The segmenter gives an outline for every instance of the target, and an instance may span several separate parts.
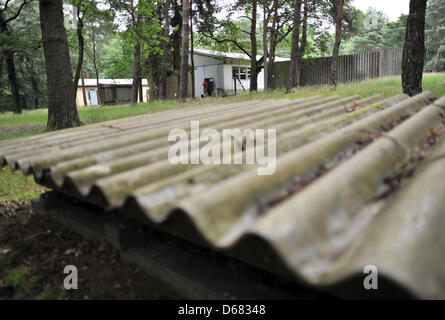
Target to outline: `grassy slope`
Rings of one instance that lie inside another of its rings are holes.
[[[276,90],[271,92],[247,93],[242,93],[235,97],[223,98],[226,103],[227,102],[253,98],[286,98],[291,99],[312,96],[316,95],[329,96],[333,95],[348,96],[357,94],[366,97],[379,93],[387,97],[402,93],[401,82],[400,77],[385,78],[370,80],[357,83],[345,84],[340,84],[335,92],[328,86],[305,87],[297,89],[294,93],[288,95],[284,95],[284,90]],[[87,123],[93,123],[128,117],[153,112],[160,111],[177,107],[184,105],[176,101],[168,101],[166,102],[145,103],[134,106],[125,105],[117,106],[89,107],[82,107],[78,109],[80,118]],[[47,109],[41,109],[37,110],[25,110],[22,115],[14,115],[10,112],[0,114],[0,126],[22,125],[31,124],[46,123],[47,117]],[[445,74],[441,74],[425,74],[423,82],[423,89],[431,91],[438,96],[445,96]],[[201,100],[199,103],[207,103],[213,100],[221,100],[222,98],[215,98]]]
[[[387,78],[367,81],[356,83],[339,85],[335,93],[329,86],[315,87],[307,87],[298,89],[293,93],[289,95],[284,95],[283,89],[265,93],[261,92],[255,94],[243,93],[235,97],[225,98],[205,99],[197,103],[205,103],[222,100],[226,102],[245,100],[256,98],[287,98],[291,99],[317,95],[328,96],[336,94],[343,96],[348,96],[358,94],[364,98],[381,92],[386,98],[401,93],[402,93],[400,77]],[[84,107],[79,109],[79,113],[82,120],[89,123],[111,120],[178,107],[185,106],[175,101],[169,101],[164,103],[142,104],[135,106]],[[0,174],[0,200],[11,199],[24,200],[31,199],[42,192],[42,187],[36,185],[31,177],[25,177],[19,172],[11,172],[11,170],[3,167]],[[16,116],[11,113],[0,114],[0,126],[45,123],[47,115],[46,109],[31,111],[25,111],[23,115]],[[445,96],[445,74],[429,74],[424,76],[423,88],[432,92],[437,96]],[[13,137],[31,135],[39,132],[27,132]]]
[[[89,123],[93,123],[123,118],[172,108],[179,106],[181,104],[176,101],[169,101],[165,102],[157,102],[152,104],[146,103],[140,104],[133,106],[126,105],[114,106],[90,107],[82,107],[78,108],[79,116],[81,120]],[[15,115],[11,112],[0,114],[0,126],[18,125],[31,124],[46,123],[47,119],[47,109],[40,109],[36,110],[24,110],[23,115]]]
[[[342,84],[338,85],[337,90],[333,91],[329,85],[323,86],[304,87],[296,89],[295,92],[288,95],[284,95],[284,89],[265,93],[261,92],[256,94],[244,93],[240,94],[239,97],[247,96],[258,97],[266,97],[287,98],[291,99],[319,95],[326,96],[338,95],[346,97],[353,95],[359,95],[365,98],[380,93],[386,97],[390,97],[403,92],[400,77],[389,77],[387,78],[374,79],[356,83]],[[433,92],[437,97],[445,96],[445,73],[440,73],[436,74],[425,74],[423,80],[423,90]]]

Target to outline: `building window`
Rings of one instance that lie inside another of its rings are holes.
[[[238,78],[241,80],[251,79],[250,78],[251,74],[251,68],[246,66],[233,66],[232,69],[233,78]]]

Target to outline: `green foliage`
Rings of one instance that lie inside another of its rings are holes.
[[[124,78],[122,79],[132,78],[133,70],[133,60],[131,48],[127,44],[124,38],[124,34],[117,34],[108,44],[104,46],[101,56],[101,60],[102,72],[105,78]]]
[[[390,22],[387,16],[382,12],[372,8],[363,14],[363,18],[360,25],[357,26],[357,32],[347,41],[342,44],[341,54],[350,54],[375,51],[385,48],[399,48],[403,47],[405,35],[406,22],[407,16],[402,14],[396,22]]]
[[[208,49],[221,52],[231,52],[246,53],[231,41],[236,41],[243,49],[250,53],[250,38],[247,32],[250,32],[250,21],[246,18],[239,18],[237,19],[229,19],[218,22],[220,23],[211,31],[208,30],[197,34],[195,37],[195,45],[197,48]],[[258,50],[261,50],[261,45],[259,40],[258,43]],[[257,37],[260,37],[259,29],[257,29]]]
[[[10,95],[11,93],[8,86],[8,77],[6,73],[2,73],[1,75],[0,73],[0,97],[5,97]],[[3,60],[0,60],[0,64],[3,64]],[[2,68],[5,68],[3,65]]]
[[[17,288],[25,285],[30,276],[30,274],[28,270],[27,270],[23,267],[17,267],[17,268],[10,270],[7,274],[5,278],[6,284],[7,284],[15,288]]]
[[[397,21],[393,22],[388,22],[385,27],[384,38],[386,48],[402,48],[404,44],[407,18],[407,15],[402,14]]]
[[[146,50],[151,53],[156,54],[162,53],[161,45],[161,41],[166,41],[162,35],[162,31],[163,31],[160,13],[163,1],[161,0],[140,0],[136,2],[132,0],[110,0],[112,8],[118,13],[120,25],[125,27],[125,41],[132,46],[137,43],[144,43],[147,45]]]
[[[429,0],[426,13],[425,43],[426,47],[426,60],[425,71],[441,72],[445,71],[445,1],[441,0]]]
[[[161,43],[163,41],[168,41],[162,35],[163,28],[159,13],[158,8],[162,7],[162,0],[140,0],[136,6],[135,15],[138,19],[131,32],[130,33],[131,36],[135,36],[146,45],[146,52],[153,54],[162,54]]]
[[[46,100],[46,84],[45,63],[41,46],[41,35],[39,15],[38,2],[31,2],[23,7],[18,18],[12,21],[8,25],[8,32],[4,32],[0,33],[0,42],[4,48],[14,53],[14,60],[19,86],[19,92],[23,101],[24,107],[29,107],[32,87],[34,87],[36,98],[40,104],[44,104]],[[11,93],[8,88],[8,83],[6,74],[0,74],[0,110],[10,109],[10,99],[9,97]],[[16,1],[15,6],[20,4]],[[4,71],[6,66],[3,66]]]
[[[326,30],[322,30],[318,29],[312,25],[308,26],[307,42],[304,54],[304,58],[314,58],[319,57],[330,56],[332,52],[330,45],[333,40],[333,36],[329,34]],[[281,42],[277,46],[276,55],[280,57],[285,57],[290,58],[291,44],[291,36],[289,35]]]
[[[38,295],[37,299],[40,300],[53,300],[57,299],[58,295],[58,293],[56,289],[45,289],[42,293]]]
[[[230,51],[244,53],[244,51],[250,52],[250,19],[248,18],[250,10],[250,1],[239,0],[235,2],[234,6],[229,8],[227,16],[219,21],[215,22],[212,29],[208,29],[196,36],[196,40],[198,47],[224,52]],[[330,33],[330,27],[334,25],[337,1],[332,0],[328,1],[314,0],[308,2],[308,35],[304,58],[326,56],[331,55],[334,39]],[[279,5],[278,29],[278,34],[277,38],[287,34],[283,40],[277,44],[276,55],[282,57],[290,57],[291,46],[292,42],[290,30],[295,2],[292,0],[280,0]],[[346,1],[344,10],[343,29],[344,29],[343,38],[347,39],[358,32],[358,26],[363,25],[364,14],[359,10],[354,7],[352,1]],[[262,39],[263,25],[262,14],[258,14],[257,40]],[[260,40],[257,43],[257,52],[262,52],[263,42]],[[271,17],[269,17],[268,26],[271,29]],[[242,50],[233,42],[235,41],[245,50]],[[263,1],[258,1],[259,6],[263,7]],[[270,38],[272,30],[269,31],[268,37]],[[270,15],[271,13],[271,8],[267,8]],[[270,6],[273,1],[268,1]]]
[[[38,287],[45,275],[43,274],[36,275],[31,273],[25,266],[21,265],[7,271],[4,278],[4,283],[6,286],[10,286],[14,288],[14,299],[22,299],[29,294]],[[19,250],[15,250],[13,255],[19,258]]]
[[[363,20],[363,13],[353,6],[353,0],[345,0],[344,5],[343,11],[342,30],[342,39],[345,40],[350,38],[350,37],[358,32],[358,27],[362,24]],[[314,11],[316,19],[327,27],[331,26],[335,26],[338,8],[339,0],[313,0]]]
[[[96,53],[95,58],[93,50],[100,51],[99,47],[103,47],[103,43],[108,40],[113,34],[116,27],[112,23],[115,17],[115,12],[110,9],[109,5],[107,6],[103,3],[99,6],[99,1],[95,0],[68,0],[67,2],[77,8],[79,18],[82,20],[83,26],[81,31],[84,39],[84,52],[83,67],[84,75],[91,75],[95,74],[94,63],[96,58],[96,64],[100,66],[101,56]],[[67,34],[70,53],[72,72],[74,75],[78,62],[79,46],[77,34],[78,30],[72,29],[67,29]]]
[[[199,33],[195,36],[197,47],[224,52],[234,52],[250,54],[251,50],[250,36],[251,26],[252,5],[251,1],[241,0],[237,0],[227,10],[227,15],[218,21],[215,17],[207,20],[212,22],[200,26]],[[279,0],[279,4],[280,12],[277,24],[278,25],[277,38],[278,39],[285,35],[289,27],[289,23],[292,19],[291,10],[292,1],[288,0]],[[256,17],[257,21],[256,35],[257,41],[257,53],[263,53],[263,44],[262,40],[263,28],[263,16],[259,11]],[[268,1],[269,7],[265,7],[269,14],[272,15],[272,1]],[[268,24],[268,38],[271,33],[271,18],[269,15]],[[258,7],[263,7],[263,1],[258,0]],[[287,46],[285,44],[282,51],[286,50]],[[214,11],[221,10],[217,6]],[[284,56],[290,55],[286,52]]]
[[[387,16],[382,12],[378,11],[374,9],[369,9],[364,15],[372,21],[373,25],[365,25],[365,23],[360,27],[359,34],[353,36],[350,40],[353,52],[364,52],[375,51],[384,48],[384,34],[385,26],[388,21]]]
[[[212,29],[217,22],[216,15],[220,12],[221,8],[218,2],[211,0],[192,0],[192,12],[191,14],[193,18],[194,30],[198,33],[203,30]]]
[[[0,169],[0,200],[29,200],[41,194],[44,188],[35,184],[32,176],[25,176],[20,172],[13,172],[8,168],[4,167]]]

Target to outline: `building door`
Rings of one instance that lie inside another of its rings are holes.
[[[204,85],[204,96],[214,96],[214,78],[205,78],[203,83]]]
[[[96,106],[98,105],[97,92],[96,90],[91,89],[89,90],[88,91],[88,92],[90,100],[92,106]]]
[[[195,71],[195,98],[199,98],[204,96],[203,86],[202,82],[204,81],[204,67],[198,67]]]

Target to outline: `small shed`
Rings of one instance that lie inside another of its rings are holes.
[[[106,105],[115,105],[128,103],[131,101],[132,91],[132,79],[97,79],[84,79],[85,92],[88,106],[92,106],[101,104]],[[76,102],[76,106],[85,106],[83,98],[82,87],[82,80],[79,80],[77,91]],[[146,79],[142,79],[143,102],[148,102],[148,98],[146,93],[149,87]]]

